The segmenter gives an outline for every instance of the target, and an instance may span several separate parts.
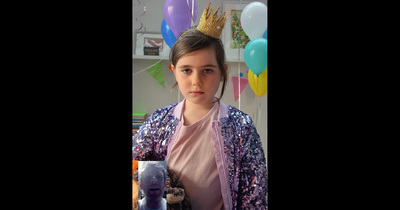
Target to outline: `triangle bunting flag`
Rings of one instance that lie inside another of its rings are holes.
[[[234,98],[236,102],[237,100],[247,84],[248,84],[248,80],[249,79],[245,78],[240,77],[240,88],[240,92],[239,94],[238,87],[238,79],[239,77],[235,76],[230,77],[232,78],[233,88],[234,94]]]
[[[161,60],[147,68],[146,71],[150,73],[150,74],[161,86],[165,88],[164,79],[164,77],[162,65],[162,60]]]

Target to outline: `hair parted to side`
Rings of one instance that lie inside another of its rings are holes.
[[[177,39],[170,52],[169,57],[170,62],[175,66],[179,59],[187,54],[200,49],[209,48],[214,49],[215,51],[217,63],[223,77],[223,83],[219,99],[223,96],[226,85],[227,77],[227,71],[225,68],[225,52],[222,41],[220,39],[209,36],[201,32],[196,28],[198,26],[193,26],[182,33],[180,37]],[[172,86],[174,87],[178,84],[176,83]]]

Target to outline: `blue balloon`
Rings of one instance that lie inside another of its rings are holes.
[[[261,38],[256,38],[250,41],[246,46],[244,52],[244,59],[247,66],[254,74],[258,76],[259,75],[268,67],[267,62],[267,39],[263,38],[259,37]]]
[[[268,36],[267,32],[267,28],[264,33],[263,38],[267,39],[267,34]]]
[[[164,18],[161,25],[161,30],[162,36],[169,47],[172,48],[172,47],[176,41],[176,38],[174,34],[170,28],[167,24]]]

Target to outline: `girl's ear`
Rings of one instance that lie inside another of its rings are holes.
[[[173,71],[175,74],[175,70],[174,65],[170,64],[169,69]]]

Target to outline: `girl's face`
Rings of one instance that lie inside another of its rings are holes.
[[[160,169],[153,166],[151,166],[146,168],[144,172],[142,172],[141,176],[140,186],[148,200],[155,200],[160,199],[163,195],[165,187],[165,181],[163,172]]]
[[[172,70],[173,70],[181,92],[186,99],[192,103],[201,105],[202,104],[206,105],[215,101],[215,95],[218,90],[220,82],[223,81],[223,78],[217,62],[216,57],[215,50],[211,48],[204,48],[187,54],[183,56],[177,61],[176,66],[173,66]]]

